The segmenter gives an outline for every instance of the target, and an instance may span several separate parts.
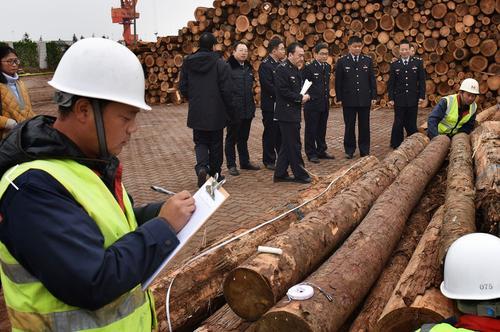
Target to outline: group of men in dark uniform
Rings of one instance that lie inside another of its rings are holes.
[[[264,128],[262,139],[263,163],[266,168],[274,171],[274,182],[287,182],[310,183],[311,179],[304,166],[300,133],[302,111],[304,112],[305,128],[305,154],[311,163],[320,163],[320,159],[334,159],[333,155],[327,152],[326,131],[330,105],[330,85],[331,67],[327,62],[329,54],[328,43],[318,43],[314,49],[314,60],[304,66],[304,48],[298,43],[291,43],[286,50],[282,40],[275,38],[268,42],[268,55],[262,62],[259,69],[262,117]],[[348,42],[349,53],[338,59],[335,68],[335,89],[337,101],[342,104],[345,128],[344,137],[344,150],[346,158],[353,159],[357,147],[361,157],[370,154],[370,109],[377,96],[377,88],[372,59],[360,53],[363,47],[362,39],[354,35]],[[220,76],[229,77],[239,80],[230,86],[223,80],[214,76],[211,89],[219,90],[215,99],[224,103],[219,115],[229,121],[226,143],[226,154],[230,174],[238,175],[235,162],[234,145],[238,145],[241,168],[253,170],[259,168],[250,162],[246,145],[255,108],[251,94],[251,67],[247,60],[238,53],[247,47],[242,43],[238,43],[229,62],[231,69],[216,69],[215,73]],[[404,137],[403,130],[409,135],[416,133],[416,119],[418,104],[425,96],[425,74],[421,60],[410,56],[410,43],[404,39],[400,44],[401,59],[392,62],[388,87],[389,98],[396,109],[390,144],[394,149],[400,145]],[[216,162],[210,162],[205,158],[200,163],[198,156],[206,157],[207,152],[199,153],[199,129],[193,128],[197,154],[197,165],[198,184],[204,182],[206,175],[220,172],[222,143],[217,144]],[[186,85],[183,76],[190,76],[184,67],[181,78],[181,87]],[[302,91],[306,80],[312,83],[308,91]],[[355,133],[356,118],[358,122],[358,142]],[[227,100],[228,88],[235,97]],[[221,139],[220,129],[217,127],[217,138]],[[290,167],[293,177],[287,172]],[[210,143],[203,151],[210,148]],[[200,71],[193,67],[193,71]]]

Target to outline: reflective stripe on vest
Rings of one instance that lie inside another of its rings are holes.
[[[459,108],[457,94],[444,97],[447,102],[447,107],[445,115],[438,125],[438,133],[440,134],[455,135],[461,127],[470,120],[474,113],[476,112],[477,106],[475,102],[470,105],[468,114],[463,117],[459,120]]]
[[[101,331],[150,331],[156,324],[153,298],[150,292],[143,292],[140,285],[99,309],[92,311],[68,305],[53,296],[40,281],[19,264],[4,245],[0,241],[0,260],[2,285],[10,319],[14,331],[80,331],[84,330]],[[104,238],[104,248],[107,248],[124,235],[136,229],[137,225],[132,206],[127,193],[123,187],[123,198],[125,213],[120,207],[117,201],[99,177],[90,169],[76,162],[68,160],[38,160],[19,165],[8,170],[0,181],[0,198],[4,195],[11,181],[30,169],[39,169],[48,173],[61,183],[96,223]],[[9,173],[9,180],[5,175]]]

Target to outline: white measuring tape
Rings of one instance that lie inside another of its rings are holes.
[[[177,270],[177,273],[175,273],[169,285],[166,296],[165,302],[167,322],[168,323],[169,331],[171,332],[173,331],[171,323],[170,312],[170,295],[173,284],[178,274],[180,274],[182,270],[198,259],[205,256],[226,245],[241,238],[242,237],[259,229],[278,220],[295,211],[299,209],[305,205],[317,199],[325,194],[332,186],[338,179],[342,177],[355,166],[363,160],[361,159],[346,170],[340,175],[331,181],[329,185],[320,193],[314,197],[287,211],[278,216],[244,232],[217,245],[201,253],[193,258],[189,260]]]
[[[314,290],[311,286],[303,284],[299,284],[292,287],[288,290],[286,294],[290,301],[291,300],[301,300],[299,301],[310,299],[314,294]]]

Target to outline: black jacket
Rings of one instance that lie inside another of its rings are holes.
[[[289,122],[295,122],[300,123],[301,119],[301,108],[302,96],[300,93],[302,86],[302,75],[298,68],[293,65],[289,60],[287,60],[278,66],[275,75],[276,97],[276,110],[275,114],[278,120],[278,121]]]
[[[187,98],[189,102],[187,126],[193,129],[210,131],[223,129],[226,125],[233,115],[231,89],[231,78],[230,69],[226,62],[222,59],[218,53],[204,50],[200,50],[186,58],[181,70],[181,76],[179,88],[182,95]]]
[[[322,64],[316,60],[314,60],[306,65],[303,71],[303,76],[304,82],[306,79],[312,82],[312,84],[307,93],[311,98],[304,106],[304,112],[325,112],[329,110],[329,87],[331,67],[328,63]]]
[[[271,56],[267,56],[261,63],[259,70],[259,78],[261,90],[261,108],[263,112],[274,112],[274,109],[276,100],[275,83],[274,78],[275,72],[280,63],[279,61],[275,61]]]
[[[410,57],[406,66],[401,59],[394,61],[390,67],[390,73],[388,85],[388,91],[389,99],[394,101],[396,106],[409,107],[414,107],[418,105],[418,99],[425,99],[425,69],[424,71],[422,60],[414,57]]]
[[[232,92],[233,97],[232,102],[234,109],[234,119],[252,119],[255,115],[255,104],[253,90],[254,77],[253,73],[253,69],[249,62],[246,60],[242,66],[231,54],[228,60],[231,70]]]
[[[96,223],[76,201],[63,185],[46,172],[39,170],[29,170],[13,180],[19,190],[10,185],[0,200],[0,213],[3,219],[0,225],[0,240],[23,267],[34,276],[56,297],[67,304],[91,310],[95,310],[112,301],[149,277],[179,242],[174,231],[163,220],[157,216],[162,203],[152,204],[140,209],[133,209],[140,227],[124,236],[104,250],[104,238]],[[37,159],[56,158],[74,160],[100,173],[103,181],[116,199],[113,184],[121,172],[118,159],[102,160],[86,158],[73,142],[52,127],[55,119],[51,117],[38,116],[17,126],[5,140],[0,143],[0,174],[14,165]]]
[[[342,106],[353,107],[369,107],[371,104],[371,100],[375,100],[377,96],[375,75],[373,70],[372,59],[369,57],[364,55],[360,55],[357,64],[349,53],[339,59],[335,68],[335,86],[337,101],[342,102]]]

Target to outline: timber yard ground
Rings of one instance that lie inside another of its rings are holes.
[[[150,185],[158,185],[175,192],[187,190],[193,194],[197,189],[194,168],[195,160],[192,130],[186,127],[187,103],[180,105],[154,105],[152,112],[143,112],[138,115],[138,129],[119,157],[124,166],[124,182],[136,205],[166,199],[164,195],[150,190]],[[224,163],[222,170],[227,179],[225,186],[230,196],[221,208],[212,216],[207,224],[183,251],[181,256],[186,257],[204,246],[241,228],[250,228],[264,221],[263,216],[272,209],[286,205],[299,191],[308,188],[307,184],[283,183],[274,184],[272,180],[273,172],[263,168],[258,171],[240,170],[241,176],[230,176]],[[344,127],[341,108],[331,108],[328,124],[327,137],[328,151],[335,156],[336,160],[321,160],[320,164],[309,163],[303,154],[307,169],[315,175],[324,176],[331,174],[340,167],[354,163],[359,157],[359,150],[353,160],[345,159],[343,149],[343,137]],[[390,151],[389,142],[393,118],[393,109],[377,109],[371,113],[371,154],[381,159]],[[22,79],[28,86],[36,114],[56,114],[56,107],[51,101],[53,90],[47,83],[51,76],[35,76]],[[260,108],[252,124],[249,142],[250,160],[263,167],[261,157],[262,152],[261,141],[263,127]],[[419,111],[418,125],[425,121],[430,109]],[[302,124],[302,142],[304,125]]]
[[[140,113],[138,117],[138,130],[119,156],[124,166],[124,182],[136,205],[165,199],[165,196],[150,190],[150,185],[158,185],[175,192],[186,190],[193,193],[197,190],[194,168],[195,160],[191,129],[186,127],[187,103],[180,105],[155,105],[152,111]],[[258,171],[241,170],[241,175],[236,177],[229,175],[224,164],[222,173],[228,178],[224,187],[231,196],[224,204],[210,219],[204,228],[192,238],[173,263],[175,264],[197,252],[208,244],[241,228],[247,229],[265,221],[264,217],[270,210],[284,206],[296,196],[298,192],[309,186],[293,183],[282,183],[274,184],[272,180],[273,172],[263,168]],[[342,141],[344,128],[341,108],[331,108],[328,124],[327,137],[328,151],[335,156],[336,160],[321,160],[320,164],[309,163],[304,155],[307,170],[318,176],[326,176],[343,166],[354,163],[359,157],[359,150],[353,160],[349,160],[344,157]],[[393,120],[393,109],[377,109],[371,113],[371,154],[381,159],[391,150],[389,146],[390,133]],[[22,78],[29,90],[36,114],[55,115],[57,107],[51,101],[53,90],[47,83],[51,76],[33,76]],[[263,126],[259,108],[252,125],[249,141],[250,159],[261,166],[261,141]],[[426,109],[419,111],[418,124],[424,122],[430,110]],[[0,331],[7,331],[8,318],[0,316]]]

